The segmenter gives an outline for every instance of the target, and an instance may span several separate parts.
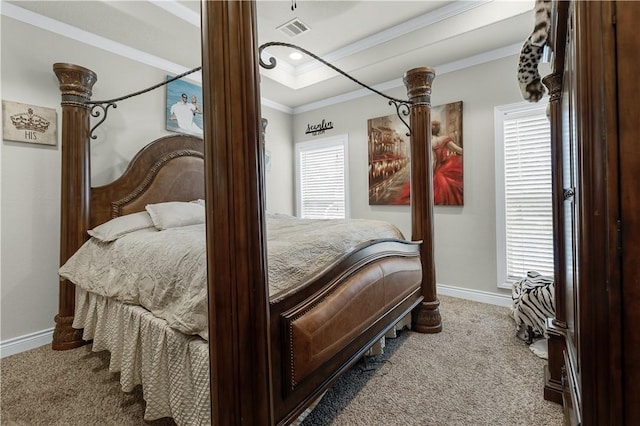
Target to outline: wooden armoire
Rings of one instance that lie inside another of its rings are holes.
[[[556,305],[556,316],[547,322],[549,337],[549,357],[545,375],[545,398],[564,404],[566,423],[597,426],[640,425],[640,330],[635,329],[640,320],[640,77],[640,1],[556,1],[553,5],[550,39],[552,74],[544,78],[551,100],[550,112],[552,139]]]

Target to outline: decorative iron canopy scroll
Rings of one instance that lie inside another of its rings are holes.
[[[290,43],[280,42],[269,42],[262,44],[259,48],[259,65],[266,69],[272,69],[276,67],[277,61],[273,56],[269,57],[269,64],[265,63],[262,58],[262,53],[266,48],[277,46],[291,48],[299,51],[311,57],[325,65],[364,88],[388,100],[388,104],[395,107],[397,115],[408,130],[407,136],[409,136],[411,131],[410,125],[405,118],[410,114],[410,102],[406,100],[395,98],[384,93],[360,81],[339,68],[311,52],[299,46]],[[100,120],[90,129],[90,135],[91,139],[96,139],[95,131],[106,119],[110,107],[117,108],[117,102],[125,100],[148,92],[168,84],[174,81],[201,70],[202,66],[199,66],[145,89],[123,96],[109,100],[91,101],[84,102],[90,109],[91,116]]]
[[[387,99],[389,105],[393,105],[400,120],[404,123],[408,130],[407,136],[410,136],[411,128],[405,118],[409,115],[409,110],[410,102],[406,100],[398,99],[385,94],[363,83],[339,68],[320,57],[301,47],[290,43],[282,42],[269,42],[262,44],[259,48],[259,62],[262,67],[266,69],[273,69],[277,65],[277,61],[273,56],[269,57],[269,64],[265,63],[262,58],[262,53],[266,48],[275,46],[292,48],[301,52],[315,59],[364,88],[381,96]]]
[[[99,101],[88,101],[84,103],[87,105],[91,105],[90,112],[92,117],[99,118],[101,119],[90,129],[90,136],[92,140],[98,138],[93,133],[97,127],[99,127],[106,119],[109,108],[117,108],[117,102],[131,98],[151,91],[155,89],[166,85],[174,81],[203,69],[200,66],[175,76],[162,82],[145,89],[123,96],[109,100]]]

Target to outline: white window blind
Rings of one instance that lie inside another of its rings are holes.
[[[541,105],[525,105],[496,108],[496,135],[502,134],[497,145],[496,184],[499,272],[499,286],[507,287],[515,281],[524,277],[528,271],[536,271],[544,275],[553,275],[553,238],[551,172],[550,127],[545,111],[546,102],[540,101]]]
[[[347,218],[347,192],[346,188],[347,180],[347,135],[338,137],[300,143],[296,144],[298,216],[303,218],[322,219]]]

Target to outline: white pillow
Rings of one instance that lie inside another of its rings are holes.
[[[149,214],[145,211],[121,216],[110,220],[92,229],[87,231],[89,235],[101,241],[106,242],[113,241],[131,232],[146,228],[152,228],[154,225]]]
[[[172,228],[197,224],[205,223],[205,208],[197,203],[189,202],[164,202],[166,203],[149,204],[145,207],[151,218],[155,227],[160,230],[164,230]]]
[[[195,203],[202,206],[203,207],[205,207],[205,200],[203,199],[197,199],[190,202]]]

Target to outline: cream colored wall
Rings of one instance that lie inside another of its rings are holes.
[[[262,115],[269,121],[265,136],[265,149],[271,153],[271,168],[265,172],[266,188],[266,207],[267,211],[275,213],[294,214],[294,187],[293,183],[294,173],[292,134],[293,117],[289,114],[262,106]]]
[[[466,289],[504,295],[496,286],[493,106],[521,101],[515,78],[516,56],[463,70],[437,76],[433,88],[433,106],[463,100],[465,205],[461,207],[435,207],[436,274],[438,283]],[[57,311],[58,297],[57,275],[59,248],[60,147],[47,147],[3,141],[1,148],[1,235],[0,342],[51,328]],[[57,79],[51,70],[53,62],[67,62],[86,66],[98,74],[93,99],[113,98],[162,81],[168,73],[10,19],[3,16],[1,24],[1,98],[61,110]],[[293,116],[264,106],[262,115],[269,120],[266,136],[266,149],[271,150],[272,166],[266,175],[267,209],[275,212],[294,213],[293,174],[293,141],[303,141],[315,138],[304,134],[306,126],[328,120],[333,122],[334,129],[326,132],[325,136],[349,133],[351,216],[383,219],[396,223],[406,235],[410,235],[409,208],[402,206],[368,206],[366,119],[394,113],[385,100],[374,95],[341,104]],[[167,133],[164,128],[165,91],[160,89],[144,96],[122,102],[118,108],[110,111],[108,121],[98,130],[99,139],[92,144],[92,176],[94,185],[109,182],[121,174],[129,160],[146,142]],[[403,87],[388,91],[393,96],[406,98]]]
[[[504,295],[509,293],[497,288],[496,265],[494,147],[493,106],[512,103],[521,101],[515,73],[517,57],[513,56],[458,71],[436,76],[433,86],[432,105],[436,106],[457,101],[463,101],[464,166],[464,207],[435,206],[435,242],[436,278],[438,283],[459,288]],[[376,95],[366,97],[294,116],[294,141],[299,142],[321,137],[349,133],[349,159],[351,216],[355,218],[370,218],[386,220],[396,224],[409,237],[411,228],[409,206],[369,206],[368,201],[367,119],[396,113],[393,107],[388,106],[386,100]],[[324,119],[332,122],[334,128],[321,136],[304,135],[308,124],[319,123]],[[406,99],[404,86],[387,92],[391,96]]]
[[[58,286],[57,273],[59,254],[60,192],[60,143],[54,147],[3,141],[1,147],[1,235],[0,342],[49,329],[54,325],[53,319],[58,307]],[[151,86],[165,79],[168,73],[2,16],[1,27],[1,79],[2,99],[51,108],[58,110],[58,141],[61,137],[60,126],[61,112],[58,82],[52,70],[53,62],[66,62],[85,66],[98,74],[98,80],[94,87],[93,99],[110,99]],[[145,144],[156,138],[169,133],[164,128],[165,89],[159,89],[147,94],[121,102],[117,109],[110,109],[108,120],[97,130],[98,139],[92,143],[92,185],[97,186],[112,181],[122,173],[131,157]],[[270,120],[265,144],[272,153],[273,165],[266,178],[267,206],[275,211],[293,213],[291,143],[291,115],[263,106],[263,116]]]

